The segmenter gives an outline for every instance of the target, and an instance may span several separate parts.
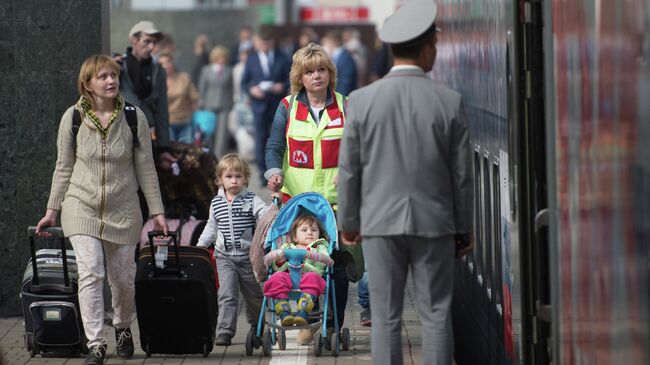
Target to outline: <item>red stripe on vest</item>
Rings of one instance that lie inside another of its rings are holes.
[[[301,102],[297,102],[296,119],[297,120],[303,121],[307,121],[308,119],[309,114],[309,110],[307,106]]]

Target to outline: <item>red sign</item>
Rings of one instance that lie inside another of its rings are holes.
[[[358,7],[302,7],[300,10],[300,19],[304,22],[344,22],[363,21],[367,21],[369,16],[368,8],[364,6],[360,6]]]

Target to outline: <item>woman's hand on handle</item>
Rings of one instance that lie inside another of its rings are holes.
[[[276,192],[280,191],[283,185],[283,178],[284,177],[279,174],[274,174],[268,181],[267,186],[271,191]]]
[[[164,216],[164,214],[159,214],[152,217],[154,225],[154,230],[158,231],[162,231],[166,236],[168,233],[168,226]]]
[[[56,226],[56,222],[58,215],[58,211],[53,209],[47,209],[45,216],[38,221],[36,228],[36,234],[40,236],[44,234],[44,229],[48,227]]]

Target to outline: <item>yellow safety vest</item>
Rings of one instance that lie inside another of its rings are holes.
[[[282,101],[289,112],[286,129],[286,148],[283,162],[284,180],[282,192],[291,197],[304,192],[314,191],[320,193],[332,204],[337,203],[337,195],[336,188],[333,182],[338,172],[338,163],[339,149],[345,122],[344,107],[348,98],[334,91],[333,102],[328,105],[322,115],[318,126],[314,121],[307,105],[293,98],[293,105],[290,106],[291,96],[285,97]]]

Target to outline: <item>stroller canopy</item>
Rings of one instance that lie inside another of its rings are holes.
[[[289,233],[292,224],[296,217],[302,212],[306,212],[316,217],[320,222],[330,240],[329,245],[331,254],[333,249],[338,249],[338,233],[335,215],[330,203],[320,194],[313,192],[308,192],[297,195],[292,198],[282,207],[270,229],[267,235],[264,246],[275,248],[272,243]]]

